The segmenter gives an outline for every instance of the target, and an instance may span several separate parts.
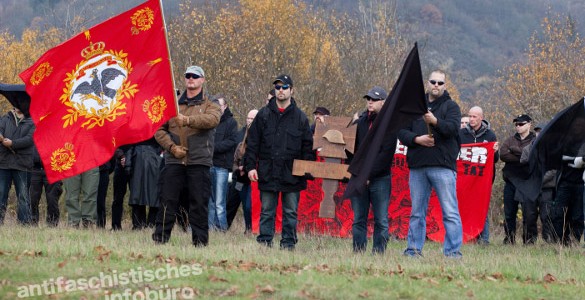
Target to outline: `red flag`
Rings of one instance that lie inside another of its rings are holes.
[[[159,1],[148,1],[143,4],[101,23],[48,51],[32,66],[20,74],[31,100],[30,113],[36,127],[34,138],[45,168],[48,179],[52,182],[79,174],[102,164],[111,158],[116,148],[122,145],[139,142],[152,137],[157,129],[170,118],[176,115],[176,104],[162,10]]]

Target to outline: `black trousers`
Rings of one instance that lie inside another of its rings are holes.
[[[130,205],[132,208],[132,220],[133,230],[140,230],[149,227],[154,227],[158,211],[158,207],[149,207],[148,213],[147,215],[146,208],[148,206],[142,205]]]
[[[34,169],[31,173],[30,196],[31,200],[32,224],[37,225],[40,219],[39,212],[39,206],[43,188],[45,191],[45,196],[47,203],[47,210],[46,221],[49,226],[57,226],[59,221],[60,215],[59,204],[58,202],[63,190],[61,181],[49,185],[44,169]]]
[[[192,232],[192,241],[195,246],[206,246],[208,243],[208,208],[209,198],[211,194],[211,182],[210,178],[209,167],[199,165],[191,166],[187,166],[176,164],[169,164],[165,166],[161,195],[161,205],[157,214],[155,230],[152,237],[154,241],[161,243],[166,243],[170,238],[172,229],[175,223],[179,209],[179,205],[183,188],[187,188],[187,196],[189,207],[189,222]]]
[[[235,186],[237,182],[233,178],[232,181],[229,185],[228,189],[228,193],[226,203],[226,216],[228,225],[228,229],[230,228],[237,213],[240,206],[241,201],[239,193],[240,192],[236,190]]]
[[[116,164],[113,180],[113,191],[114,195],[112,205],[112,230],[120,230],[123,213],[124,205],[124,198],[126,193],[128,189],[128,185],[130,180],[130,176],[126,173],[124,169],[120,164]]]
[[[109,182],[109,174],[108,170],[103,170],[105,171],[100,170],[100,175],[98,188],[97,195],[97,222],[96,224],[98,228],[105,228],[106,220],[106,199]]]

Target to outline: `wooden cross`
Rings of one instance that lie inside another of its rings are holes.
[[[341,160],[347,158],[345,150],[353,154],[354,150],[356,133],[356,126],[348,126],[353,119],[350,117],[324,117],[325,122],[316,121],[316,127],[313,142],[313,150],[318,150],[318,155],[324,158],[325,162],[317,162],[301,160],[295,160],[293,166],[293,175],[302,176],[306,173],[310,173],[314,177],[323,179],[322,187],[324,195],[320,206],[319,217],[324,218],[335,218],[335,202],[333,197],[338,187],[338,181],[344,178],[350,178],[351,174],[347,172],[348,165],[341,164]]]

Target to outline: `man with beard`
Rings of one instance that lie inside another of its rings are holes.
[[[431,73],[427,82],[427,104],[429,111],[404,129],[399,131],[398,136],[401,142],[408,147],[407,160],[410,170],[409,186],[411,195],[412,207],[408,233],[408,243],[404,255],[410,257],[421,257],[426,237],[426,216],[428,204],[432,189],[436,192],[442,209],[445,234],[443,249],[443,254],[449,258],[462,258],[460,248],[463,240],[461,220],[458,207],[456,191],[456,160],[460,148],[459,133],[461,117],[460,108],[451,98],[446,90],[446,74],[442,71],[436,70]]]
[[[298,108],[293,96],[293,79],[288,75],[280,75],[274,80],[275,96],[258,113],[248,132],[246,152],[244,158],[245,169],[251,181],[258,181],[262,206],[260,218],[260,233],[257,239],[258,243],[271,247],[273,242],[276,211],[279,195],[282,199],[282,237],[279,248],[287,250],[294,250],[297,242],[297,214],[300,191],[306,189],[306,179],[313,179],[309,173],[304,176],[296,176],[292,175],[293,162],[295,159],[314,160],[312,145],[313,140],[307,116]]]

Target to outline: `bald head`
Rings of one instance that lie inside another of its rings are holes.
[[[472,129],[477,131],[481,126],[483,119],[483,112],[482,108],[478,106],[475,106],[470,109],[468,114],[469,116],[469,124]]]
[[[254,109],[249,111],[247,117],[246,122],[248,126],[252,123],[258,112],[258,110]]]

